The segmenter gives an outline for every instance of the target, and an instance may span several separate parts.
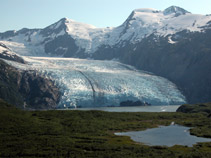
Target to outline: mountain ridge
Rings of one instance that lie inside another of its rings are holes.
[[[176,16],[183,15],[189,13],[190,13],[190,12],[184,9],[177,6],[171,6],[167,8],[163,11],[164,16],[165,15],[173,14],[173,12]]]
[[[22,43],[32,51],[26,55],[36,55],[35,50],[29,46],[38,46],[34,48],[37,49],[39,45],[39,51],[44,55],[57,56],[60,52],[60,56],[71,57],[78,56],[76,55],[82,53],[84,57],[91,57],[93,53],[97,51],[100,46],[106,45],[112,47],[116,46],[121,47],[126,42],[138,43],[144,38],[152,34],[157,34],[157,36],[166,36],[170,34],[174,34],[184,30],[188,30],[192,32],[199,31],[203,31],[203,27],[207,26],[207,22],[211,21],[211,16],[208,16],[192,14],[189,12],[179,7],[171,6],[163,11],[159,11],[154,9],[137,9],[133,10],[129,17],[125,21],[123,24],[117,27],[97,28],[95,26],[75,21],[67,18],[63,18],[58,21],[57,22],[42,29],[22,29],[18,31],[8,31],[4,33],[0,33],[0,37],[2,40],[11,41]],[[62,37],[63,36],[69,36],[71,45],[77,49],[70,50],[71,48],[66,47],[58,52],[55,50],[46,51],[45,44]],[[170,13],[174,13],[176,15],[168,14]],[[72,39],[75,42],[71,42]]]
[[[208,68],[211,67],[210,47],[211,15],[205,15],[193,14],[179,7],[173,6],[162,11],[151,9],[137,9],[133,11],[123,24],[117,27],[109,28],[97,28],[91,25],[81,23],[65,18],[43,29],[25,29],[18,31],[11,31],[4,33],[0,33],[1,42],[11,48],[15,53],[26,56],[50,56],[63,57],[86,58],[105,60],[116,60],[134,66],[139,69],[155,73],[157,75],[165,77],[176,84],[183,92],[190,103],[201,102],[207,102],[211,101],[211,86],[209,80],[211,80],[211,70]]]

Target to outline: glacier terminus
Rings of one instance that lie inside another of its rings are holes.
[[[66,58],[44,57],[23,57],[27,64],[23,64],[12,61],[8,61],[6,62],[16,67],[20,70],[34,70],[41,75],[54,81],[55,84],[60,88],[62,96],[58,105],[58,108],[66,108],[89,107],[112,106],[120,106],[121,102],[130,101],[136,102],[140,101],[144,103],[148,103],[154,105],[178,105],[186,102],[185,98],[173,83],[162,77],[156,76],[148,72],[138,70],[131,66],[115,61],[105,61],[86,59]]]

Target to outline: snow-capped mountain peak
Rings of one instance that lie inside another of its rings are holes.
[[[67,29],[66,31],[70,34],[75,34],[75,35],[79,33],[84,33],[82,34],[86,33],[89,33],[90,30],[95,29],[96,29],[96,27],[92,25],[79,22],[76,21],[71,19],[67,19],[65,20],[65,24],[67,28]]]
[[[76,34],[73,32],[77,32],[78,30],[83,31],[86,29],[86,30],[91,29],[95,29],[96,27],[92,25],[79,22],[75,21],[76,20],[65,18],[60,19],[58,22],[57,22],[45,28],[44,30],[59,30],[59,31],[63,30],[67,33],[72,34]]]
[[[161,12],[157,10],[152,8],[138,8],[140,9],[135,9],[134,12],[138,12],[149,13],[154,13]]]
[[[175,14],[175,16],[183,15],[189,13],[191,13],[186,10],[177,6],[171,6],[167,8],[163,11],[164,16],[165,15]]]
[[[135,9],[123,24],[117,27],[97,28],[95,26],[75,21],[71,19],[65,18],[60,19],[59,21],[43,29],[23,29],[16,32],[12,31],[3,33],[0,33],[0,37],[3,42],[10,46],[17,53],[23,55],[33,55],[38,56],[42,55],[73,57],[92,57],[92,54],[99,51],[100,48],[105,47],[109,48],[116,47],[123,47],[127,43],[138,43],[143,39],[153,34],[159,36],[163,36],[172,35],[178,32],[185,30],[193,32],[196,31],[202,31],[206,28],[209,21],[211,21],[211,16],[200,15],[196,14],[192,14],[184,9],[176,6],[172,6],[162,11],[158,10],[149,8]]]

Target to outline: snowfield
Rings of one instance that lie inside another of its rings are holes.
[[[138,43],[143,39],[153,34],[159,36],[169,36],[169,43],[173,44],[177,42],[172,40],[170,36],[181,31],[198,32],[202,32],[207,28],[205,27],[210,27],[211,15],[205,15],[193,14],[179,7],[172,6],[162,11],[151,9],[135,9],[122,25],[117,27],[97,28],[95,26],[75,21],[71,19],[64,18],[53,24],[43,29],[24,29],[17,31],[13,31],[14,36],[10,36],[2,37],[1,42],[12,48],[15,53],[26,56],[56,56],[52,54],[46,54],[45,49],[45,44],[59,37],[64,36],[69,36],[74,40],[76,45],[80,50],[77,51],[84,50],[84,53],[90,55],[94,53],[103,46],[111,47],[122,47],[126,42],[133,43]],[[55,48],[60,49],[66,50],[67,48],[62,48]]]
[[[24,60],[29,64],[20,64],[16,62],[8,61],[7,62],[12,65],[22,70],[36,70],[42,75],[55,81],[55,84],[60,87],[62,95],[58,108],[75,107],[88,107],[111,106],[119,106],[120,102],[129,100],[134,101],[138,101],[147,102],[153,105],[174,105],[181,104],[186,102],[185,98],[173,83],[164,78],[156,76],[152,74],[142,71],[137,71],[134,67],[122,64],[118,62],[114,61],[103,61],[83,59],[63,58],[37,57],[24,57]]]

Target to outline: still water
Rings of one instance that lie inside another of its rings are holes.
[[[180,105],[170,105],[168,106],[141,106],[125,107],[101,107],[85,108],[81,108],[71,109],[74,110],[86,110],[84,111],[93,110],[97,110],[111,112],[175,112]]]
[[[198,137],[191,135],[190,136],[189,129],[191,128],[187,127],[178,125],[171,125],[169,126],[161,126],[157,128],[148,129],[144,131],[126,132],[119,133],[115,133],[116,135],[121,136],[127,136],[131,137],[131,139],[137,142],[143,143],[147,145],[153,146],[157,145],[162,146],[167,146],[182,145],[191,147],[198,142],[211,142],[211,139],[207,138]]]

